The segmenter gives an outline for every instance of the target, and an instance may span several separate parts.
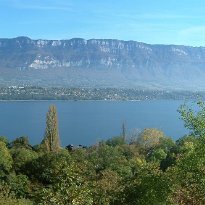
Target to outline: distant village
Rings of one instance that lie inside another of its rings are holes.
[[[117,88],[70,88],[54,87],[56,88],[48,87],[42,87],[26,85],[17,86],[13,85],[8,87],[0,87],[0,100],[98,100],[119,101],[153,100],[166,100],[170,99],[179,100],[194,99],[198,100],[205,99],[205,92],[183,91],[154,90],[133,89]]]

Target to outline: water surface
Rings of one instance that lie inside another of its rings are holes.
[[[121,132],[122,123],[125,122],[128,132],[130,132],[134,129],[153,128],[158,128],[165,132],[165,134],[176,139],[182,136],[188,132],[184,127],[177,110],[184,101],[170,100],[158,100],[154,101],[10,101],[0,102],[0,135],[6,136],[11,140],[19,136],[29,136],[30,144],[36,144],[40,143],[44,135],[46,116],[50,103],[56,105],[58,113],[59,127],[61,142],[63,146],[71,143],[76,145],[80,144],[87,145],[94,144],[103,139],[119,135]]]

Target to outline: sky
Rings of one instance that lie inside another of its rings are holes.
[[[196,46],[205,46],[205,0],[0,0],[0,38],[13,38],[19,36],[27,36],[33,39],[69,39],[73,38],[96,39],[110,39],[131,40],[153,44],[170,44]]]

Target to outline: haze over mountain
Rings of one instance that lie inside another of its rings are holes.
[[[151,45],[134,41],[125,41],[109,39],[92,39],[88,40],[77,38],[66,40],[33,40],[27,37],[18,37],[11,39],[0,39],[0,85],[30,84],[34,85],[49,86],[84,87],[109,87],[163,89],[205,90],[205,47],[194,47],[175,45]]]

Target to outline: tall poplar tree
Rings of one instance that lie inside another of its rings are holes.
[[[42,147],[46,150],[44,151],[51,152],[58,152],[60,148],[60,142],[58,126],[57,111],[55,106],[53,105],[52,104],[49,108],[46,118],[46,126],[44,138],[42,142]]]
[[[122,136],[124,143],[126,140],[126,126],[124,121],[122,124]]]

